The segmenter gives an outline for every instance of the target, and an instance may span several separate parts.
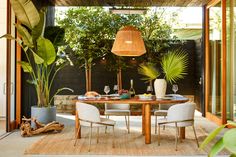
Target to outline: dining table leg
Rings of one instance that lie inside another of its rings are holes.
[[[78,117],[78,111],[76,111],[75,120],[75,138],[76,136],[79,140],[81,137],[81,127],[79,127],[80,125]],[[79,128],[79,133],[78,131]]]
[[[142,134],[145,135],[145,104],[142,104]]]
[[[149,104],[145,104],[145,144],[150,144],[151,142],[151,105]]]
[[[179,131],[180,129],[180,139],[185,139],[185,127],[180,127]]]

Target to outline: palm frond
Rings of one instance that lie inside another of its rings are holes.
[[[148,63],[150,64],[141,64],[138,69],[138,73],[144,76],[142,79],[143,80],[147,82],[155,79],[160,75],[159,71],[153,66],[155,65]]]
[[[182,49],[175,49],[177,50],[173,50],[169,51],[165,56],[164,55],[161,61],[161,65],[164,75],[165,75],[165,79],[172,84],[173,83],[174,83],[178,80],[184,78],[184,77],[187,73],[188,57],[187,53]]]

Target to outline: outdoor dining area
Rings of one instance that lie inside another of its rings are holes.
[[[205,55],[205,41],[203,28],[209,26],[201,21],[194,29],[186,26],[179,17],[181,8],[158,7],[153,4],[138,8],[131,5],[136,3],[132,1],[112,6],[108,3],[101,5],[102,1],[95,4],[79,1],[75,1],[82,4],[75,7],[76,2],[62,1],[39,2],[16,0],[11,0],[8,5],[12,7],[17,23],[13,25],[16,33],[1,35],[0,39],[11,40],[15,42],[16,60],[15,78],[18,82],[13,88],[9,82],[6,83],[6,93],[12,95],[10,87],[15,89],[14,111],[10,113],[11,107],[7,111],[7,130],[19,129],[10,136],[25,144],[24,155],[90,155],[169,156],[199,156],[214,156],[219,153],[224,156],[235,152],[234,143],[230,137],[236,137],[227,127],[236,127],[235,123],[231,122],[227,123],[226,115],[233,117],[233,112],[228,109],[217,106],[227,100],[226,95],[221,96],[220,86],[227,87],[226,83],[219,83],[218,75],[225,74],[217,64],[221,59],[219,49],[221,42],[217,39],[211,48],[214,50],[213,61],[209,61],[211,65],[205,65],[212,55]],[[62,8],[54,6],[68,4],[68,7]],[[185,11],[195,16],[193,11],[189,10]],[[208,15],[200,9],[199,14]],[[221,122],[218,118],[225,112]],[[217,120],[217,123],[212,123],[209,119]],[[212,66],[214,70],[211,74],[209,70]],[[188,4],[197,5],[198,1]],[[14,122],[8,117],[14,117]]]

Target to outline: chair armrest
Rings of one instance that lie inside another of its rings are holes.
[[[158,125],[169,124],[170,123],[174,123],[187,122],[192,122],[190,121],[194,122],[194,119],[188,119],[190,120],[186,120],[176,121],[170,121],[162,122],[158,123]]]
[[[114,124],[109,124],[100,122],[96,122],[82,119],[78,118],[79,120],[80,121],[87,122],[91,124],[91,125],[96,124],[107,126],[114,126]]]

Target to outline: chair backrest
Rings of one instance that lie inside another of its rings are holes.
[[[106,102],[105,107],[105,109],[107,110],[111,109],[110,110],[114,109],[117,110],[129,110],[130,109],[130,105],[128,104],[107,104]]]
[[[100,117],[100,113],[98,109],[94,106],[89,104],[78,102],[76,104],[76,110],[78,111],[78,115],[80,119],[86,120],[94,122],[99,122],[101,121]],[[80,121],[80,125],[83,126],[90,126],[90,123],[86,122]]]
[[[172,106],[175,104],[158,104],[160,105],[159,108],[161,110],[167,110]]]
[[[188,120],[192,120],[194,119],[195,105],[196,107],[195,103],[189,102],[186,103],[178,104],[172,106],[168,109],[167,116],[167,121],[179,121]],[[176,124],[180,127],[190,126],[193,125],[193,122],[180,122],[182,123],[178,123]]]

